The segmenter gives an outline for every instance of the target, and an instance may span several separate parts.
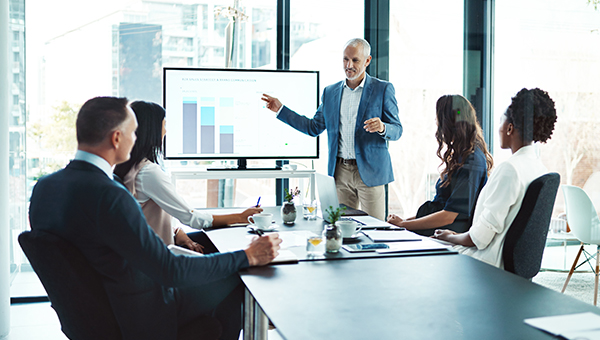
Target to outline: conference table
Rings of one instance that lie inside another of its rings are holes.
[[[453,252],[421,252],[397,254],[390,256],[353,257],[340,250],[340,254],[309,260],[301,246],[294,250],[300,260],[297,264],[282,264],[249,268],[239,273],[246,288],[244,339],[266,339],[268,325],[267,316],[281,337],[288,340],[301,339],[553,339],[553,336],[525,324],[523,319],[586,312],[600,313],[598,308],[533,283],[527,280],[464,255]],[[221,252],[237,248],[249,240],[247,228],[239,227],[208,231],[209,238]],[[278,232],[308,230],[316,233],[323,229],[323,220],[306,221],[299,215],[294,226],[289,227],[279,223]],[[274,214],[275,220],[280,222],[278,208],[264,208]]]

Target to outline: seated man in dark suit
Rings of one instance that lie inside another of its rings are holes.
[[[76,125],[77,130],[78,150],[73,161],[65,168],[40,180],[33,190],[30,206],[30,222],[32,230],[43,230],[61,237],[75,245],[103,278],[103,283],[124,339],[176,339],[178,329],[202,315],[214,315],[223,325],[223,338],[237,339],[241,328],[241,304],[244,291],[236,271],[246,267],[267,264],[278,254],[280,240],[275,233],[255,239],[245,250],[194,257],[173,255],[157,235],[150,229],[138,204],[125,187],[113,180],[112,167],[127,160],[136,139],[137,122],[126,98],[98,97],[85,102],[78,114]]]

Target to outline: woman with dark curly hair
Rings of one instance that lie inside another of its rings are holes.
[[[475,110],[467,99],[459,95],[445,95],[438,99],[436,106],[437,129],[436,136],[438,143],[437,155],[442,161],[444,167],[436,184],[436,195],[433,201],[426,202],[419,208],[416,216],[411,218],[403,219],[394,214],[390,214],[388,222],[426,236],[432,235],[435,229],[442,227],[458,232],[464,232],[468,230],[472,221],[473,212],[477,198],[487,179],[487,174],[493,163],[484,141],[481,128],[477,121]]]
[[[475,209],[473,224],[469,231],[465,233],[459,233],[449,230],[436,230],[434,237],[458,245],[457,250],[492,265],[503,268],[502,255],[502,249],[506,233],[516,216],[521,206],[526,190],[531,182],[548,172],[537,154],[532,142],[546,142],[552,134],[557,117],[554,102],[545,91],[536,88],[531,90],[523,89],[514,97],[504,116],[503,121],[499,130],[501,149],[511,149],[513,155],[494,170],[488,182],[481,192],[480,196]]]

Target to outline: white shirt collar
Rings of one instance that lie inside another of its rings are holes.
[[[537,157],[538,155],[536,151],[537,151],[537,149],[536,145],[532,143],[533,144],[527,145],[522,147],[513,154],[513,156],[522,155],[530,157]]]
[[[87,152],[78,149],[75,155],[74,160],[78,160],[87,162],[101,169],[112,181],[113,177],[113,172],[112,168],[108,162],[100,156]]]
[[[343,87],[346,87],[354,91],[355,90],[359,88],[363,88],[367,77],[367,75],[365,71],[365,76],[361,82],[355,89],[351,89],[347,84],[346,78],[343,82]]]

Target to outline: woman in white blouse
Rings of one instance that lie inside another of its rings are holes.
[[[502,259],[502,249],[506,233],[520,209],[525,193],[530,183],[547,172],[531,142],[546,142],[552,134],[556,120],[556,111],[554,102],[545,91],[536,88],[531,90],[523,89],[514,97],[504,116],[503,121],[499,130],[501,149],[511,149],[513,155],[506,161],[499,165],[493,171],[487,183],[482,190],[475,208],[473,224],[468,232],[462,233],[456,233],[450,230],[436,230],[433,237],[456,244],[458,251],[500,268],[504,266]]]
[[[263,211],[260,207],[252,207],[239,214],[215,215],[208,214],[191,208],[177,193],[169,177],[159,165],[164,137],[166,133],[165,122],[165,110],[160,105],[150,102],[136,101],[130,104],[139,124],[136,132],[137,140],[131,152],[131,158],[126,162],[116,166],[114,173],[123,179],[124,184],[141,205],[144,214],[150,226],[167,245],[174,244],[196,251],[202,251],[202,246],[190,239],[182,229],[171,227],[171,216],[175,217],[183,224],[196,229],[202,229],[212,226],[221,226],[229,224],[247,222],[247,217]]]

